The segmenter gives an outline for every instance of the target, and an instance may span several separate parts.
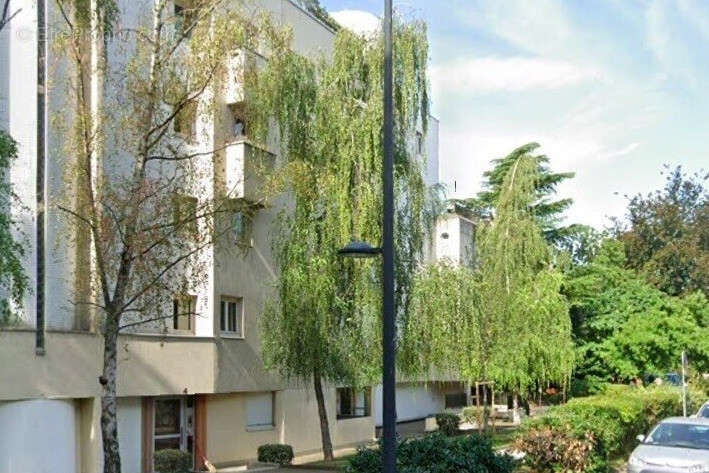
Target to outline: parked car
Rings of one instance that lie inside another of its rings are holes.
[[[638,439],[641,443],[633,452],[628,461],[627,472],[632,473],[650,472],[657,473],[703,473],[709,471],[709,418],[679,418],[666,418],[654,428],[647,437],[639,435]]]
[[[709,401],[706,402],[706,403],[701,406],[701,407],[693,417],[698,418],[709,418]]]

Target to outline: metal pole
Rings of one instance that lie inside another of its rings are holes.
[[[683,417],[687,417],[686,389],[686,370],[687,362],[686,351],[682,351],[681,357],[682,365],[681,377],[682,387],[682,395]]]
[[[393,66],[392,52],[393,48],[392,25],[392,0],[385,0],[384,33],[385,38],[384,51],[384,118],[383,141],[384,154],[383,165],[383,223],[382,227],[383,291],[382,307],[383,317],[383,452],[382,457],[384,473],[396,473],[396,406],[395,391],[396,387],[395,374],[396,352],[396,315],[394,288],[395,281],[394,248],[394,209],[393,164],[394,153],[393,144],[394,119],[393,114]]]

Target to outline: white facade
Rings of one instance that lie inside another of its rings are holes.
[[[66,219],[56,205],[63,193],[71,193],[71,183],[67,181],[63,135],[50,126],[52,120],[70,123],[72,106],[60,91],[59,80],[67,69],[46,44],[46,73],[54,78],[45,84],[39,80],[42,63],[38,61],[39,31],[47,29],[49,40],[62,20],[53,0],[10,0],[10,11],[22,10],[0,34],[0,125],[18,141],[20,155],[10,174],[25,211],[17,210],[28,242],[25,264],[33,291],[26,296],[21,330],[0,330],[0,359],[13,361],[0,364],[0,473],[93,473],[101,467],[100,429],[98,423],[102,343],[100,336],[89,327],[72,301],[77,280],[92,262],[81,259],[80,250],[68,244]],[[292,385],[265,372],[260,357],[259,316],[276,276],[271,256],[270,229],[279,209],[264,207],[251,220],[247,251],[242,252],[216,245],[206,253],[210,266],[205,284],[196,295],[199,312],[192,335],[162,333],[158,328],[125,335],[120,339],[118,422],[121,458],[125,473],[144,472],[153,448],[154,403],[174,396],[194,402],[193,415],[201,408],[208,429],[203,451],[214,463],[228,464],[254,459],[256,447],[262,443],[290,442],[300,456],[320,450],[319,427],[311,389]],[[293,27],[295,51],[305,54],[331,53],[334,32],[289,0],[256,0],[256,5],[269,11],[275,19]],[[327,387],[326,393],[334,445],[343,448],[372,440],[375,425],[381,422],[381,388],[373,388],[372,415],[355,419],[338,419],[335,415],[335,388]],[[419,383],[403,383],[397,390],[399,420],[418,419],[443,410],[443,393],[436,388]],[[225,157],[226,186],[240,198],[249,198],[258,192],[259,183],[248,179],[251,163],[246,141],[230,147]],[[438,120],[432,117],[424,144],[425,182],[432,185],[439,183]],[[121,0],[120,8],[125,25],[137,25],[146,20],[152,0]],[[240,333],[220,332],[221,301],[240,301]],[[222,114],[240,95],[238,87],[219,97]],[[35,353],[35,330],[47,340],[44,347]],[[44,303],[44,324],[37,324],[38,303]],[[123,61],[120,51],[108,50],[109,61]],[[39,8],[45,8],[46,27],[38,23]],[[213,131],[204,135],[215,143],[219,138]],[[98,85],[92,82],[92,91],[97,95]]]

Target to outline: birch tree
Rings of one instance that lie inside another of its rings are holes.
[[[65,133],[69,189],[58,206],[70,228],[70,243],[89,254],[78,271],[88,276],[78,286],[74,303],[92,312],[103,340],[101,427],[105,473],[121,472],[116,415],[117,344],[119,333],[149,324],[165,324],[165,319],[174,317],[171,303],[174,296],[191,293],[204,287],[211,247],[223,234],[220,217],[231,210],[231,189],[220,190],[214,169],[227,144],[218,143],[208,125],[216,113],[216,95],[222,86],[227,62],[244,49],[255,49],[262,17],[251,19],[222,0],[195,0],[178,10],[165,0],[132,4],[137,24],[119,16],[114,1],[55,0],[64,22],[54,50],[69,70],[64,86],[73,115],[62,111],[61,121],[54,117],[53,126]],[[200,316],[187,304],[176,316]]]

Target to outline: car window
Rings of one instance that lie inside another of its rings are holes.
[[[698,417],[707,418],[709,418],[709,405],[704,405],[701,409],[699,413],[698,412]]]
[[[692,448],[709,449],[709,426],[695,424],[663,423],[658,426],[647,438],[646,443],[656,445]]]

